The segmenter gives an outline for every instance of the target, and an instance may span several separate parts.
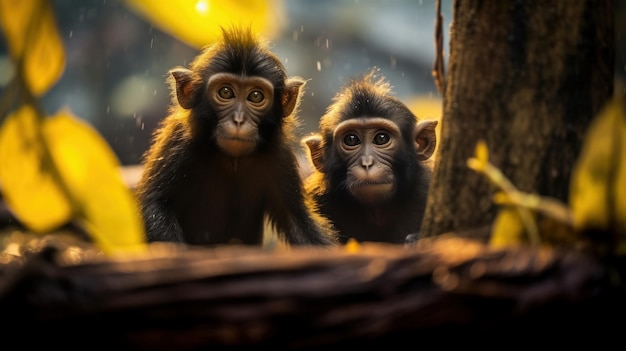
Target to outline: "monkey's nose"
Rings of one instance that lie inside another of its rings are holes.
[[[373,156],[371,155],[361,156],[361,162],[362,166],[366,169],[369,169],[373,164]]]
[[[234,114],[233,120],[237,126],[239,126],[244,123],[244,113],[241,111],[236,111]]]

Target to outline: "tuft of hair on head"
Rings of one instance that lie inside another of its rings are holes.
[[[244,53],[253,51],[257,48],[264,50],[269,48],[269,42],[253,32],[251,25],[247,26],[231,24],[230,26],[221,26],[222,37],[216,41],[208,44],[203,48],[201,53],[190,63],[190,68],[195,71],[208,66],[207,59],[215,57],[216,52],[228,52],[235,56],[238,53]]]
[[[339,121],[342,116],[341,112],[347,110],[346,106],[357,100],[365,100],[368,96],[385,98],[381,100],[388,100],[393,94],[392,86],[383,75],[379,74],[380,69],[374,66],[371,70],[360,76],[351,78],[332,99],[332,103],[327,107],[325,115],[320,120],[320,128],[325,131],[332,129]]]
[[[353,78],[350,84],[353,88],[352,87],[353,92],[364,91],[373,92],[377,95],[383,96],[392,95],[393,93],[391,84],[389,83],[383,75],[378,75],[380,68],[375,67],[365,74],[359,79]]]
[[[230,26],[226,27],[220,27],[222,32],[223,42],[225,45],[234,46],[242,48],[249,48],[257,46],[267,46],[267,41],[263,40],[257,35],[253,32],[251,25],[247,26],[231,24]]]
[[[351,101],[354,96],[362,94],[373,94],[377,96],[388,96],[393,94],[392,86],[383,75],[378,74],[379,70],[376,66],[368,72],[359,77],[353,77],[343,88],[343,89],[332,98],[333,103],[336,103],[342,101],[346,102]],[[332,104],[328,109],[339,108],[344,108],[336,104]],[[332,112],[331,110],[326,112]]]

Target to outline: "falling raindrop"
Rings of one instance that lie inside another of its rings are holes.
[[[395,69],[397,66],[397,61],[396,57],[392,56],[390,58],[390,65],[392,69]]]

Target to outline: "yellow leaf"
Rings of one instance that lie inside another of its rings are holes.
[[[616,252],[622,255],[626,255],[626,114],[624,109],[624,105],[621,105],[620,113],[618,117],[619,121],[619,125],[621,146],[617,145],[616,155],[615,159],[619,161],[619,165],[616,165],[616,172],[614,180],[613,191],[615,203],[614,213],[616,222],[616,227],[618,235],[618,246]]]
[[[345,245],[346,252],[351,253],[355,253],[360,251],[361,247],[360,243],[355,239],[353,238],[349,238]]]
[[[476,145],[475,150],[475,156],[468,159],[466,163],[468,167],[476,171],[485,173],[489,178],[490,174],[488,172],[489,167],[488,156],[488,149],[485,140],[479,140]]]
[[[56,21],[51,3],[45,0],[0,0],[0,25],[5,35],[11,57],[17,62],[22,62],[21,69],[30,90],[36,96],[42,96],[61,77],[65,64],[65,54],[62,41],[58,32]]]
[[[32,106],[26,105],[7,118],[0,130],[0,180],[0,186],[8,205],[16,217],[33,232],[39,233],[48,232],[69,221],[72,216],[71,204],[52,174],[53,165],[44,161],[44,142],[39,132],[40,122]]]
[[[504,206],[499,211],[494,221],[489,244],[494,247],[516,246],[522,243],[525,230],[524,224],[516,207],[512,206]]]
[[[497,191],[493,196],[493,201],[495,204],[502,205],[517,205],[512,203],[512,200],[510,195],[505,192],[501,191]]]
[[[626,239],[626,116],[623,103],[619,98],[615,98],[604,108],[592,122],[589,128],[579,157],[573,171],[570,192],[570,206],[573,212],[574,226],[577,230],[594,229],[614,230],[622,235],[622,241]]]
[[[69,186],[72,196],[81,208],[80,217],[96,243],[102,250],[108,253],[142,250],[145,246],[144,228],[139,214],[137,200],[123,180],[118,160],[104,139],[89,125],[76,118],[68,111],[62,111],[54,117],[46,120],[44,133],[49,143],[53,157],[65,182]]]
[[[475,171],[479,172],[484,173],[486,166],[485,164],[476,158],[472,157],[467,159],[466,163],[469,168]]]
[[[221,27],[228,27],[236,25],[250,26],[254,32],[262,34],[266,37],[270,37],[277,33],[283,22],[283,6],[282,1],[250,0],[231,1],[197,0],[164,1],[160,0],[126,0],[126,4],[133,10],[147,19],[163,30],[194,47],[201,48],[217,40],[221,35]]]
[[[489,154],[487,145],[485,141],[481,139],[477,143],[475,149],[475,156],[481,163],[485,164],[488,162],[489,158]]]

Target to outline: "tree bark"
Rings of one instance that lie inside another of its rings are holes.
[[[440,146],[421,232],[422,238],[449,232],[463,233],[485,241],[497,209],[492,200],[494,190],[485,177],[468,168],[465,163],[474,153],[476,143],[482,138],[487,142],[491,161],[521,190],[555,198],[567,203],[571,171],[580,151],[583,138],[591,120],[612,95],[614,74],[614,35],[613,2],[585,0],[559,1],[518,1],[458,0],[454,2],[450,42],[449,74],[446,79]]]

